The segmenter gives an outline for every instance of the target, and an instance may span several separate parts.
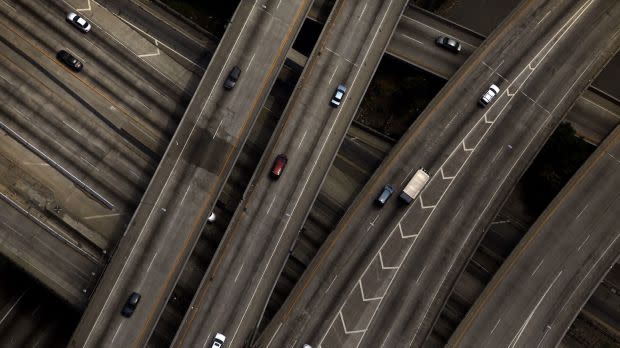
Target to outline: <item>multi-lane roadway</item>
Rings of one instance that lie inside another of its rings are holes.
[[[230,25],[218,47],[153,178],[124,235],[69,345],[76,347],[105,345],[129,347],[143,345],[148,340],[209,215],[277,75],[310,6],[310,0],[299,0],[287,2],[272,1],[264,2],[242,2],[237,9]],[[140,306],[130,319],[122,317],[120,311],[128,297],[134,291],[141,294]],[[222,88],[229,73],[236,65],[242,72],[232,90]]]
[[[481,44],[485,38],[481,35],[453,23],[415,6],[408,6],[387,49],[387,53],[444,79],[449,79]],[[614,91],[603,91],[592,86],[576,101],[576,105],[566,117],[576,130],[578,135],[593,143],[598,143],[613,130],[616,125],[620,123],[620,103],[608,95]],[[450,36],[462,44],[462,51],[458,54],[454,54],[446,50],[438,50],[434,40],[440,36]]]
[[[499,270],[451,337],[448,346],[453,347],[535,347],[554,346],[560,341],[578,313],[601,280],[617,260],[620,249],[617,217],[620,213],[620,130],[619,127],[603,142],[567,184],[524,237]]]
[[[592,78],[615,52],[617,29],[613,23],[618,19],[604,14],[618,10],[613,4],[592,1],[544,3],[532,1],[520,5],[470,58],[435,99],[385,161],[333,232],[281,310],[260,339],[260,346],[285,346],[301,341],[325,347],[399,345],[422,345],[453,283],[489,222],[514,184],[566,111]],[[390,183],[401,189],[404,183],[420,165],[429,169],[433,177],[421,197],[408,207],[401,206],[395,199],[380,210],[372,206],[372,200],[384,184]],[[475,103],[491,83],[498,83],[503,90],[490,107],[481,110]],[[597,23],[596,30],[586,31],[592,23]],[[577,48],[573,43],[578,41],[584,43]],[[608,35],[612,40],[600,40]]]
[[[291,98],[270,146],[265,153],[240,207],[237,211],[192,303],[174,342],[175,346],[200,346],[210,341],[216,331],[228,336],[228,345],[237,346],[246,341],[258,325],[267,301],[292,245],[297,237],[344,136],[404,8],[407,1],[337,1],[322,34]],[[275,180],[268,175],[277,154],[286,154],[288,158],[287,166],[279,179]],[[339,84],[349,87],[339,108],[330,105],[330,100]]]

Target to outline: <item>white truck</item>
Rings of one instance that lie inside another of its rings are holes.
[[[424,168],[420,168],[414,175],[404,188],[400,195],[400,197],[406,204],[410,204],[419,194],[428,182],[430,177]]]

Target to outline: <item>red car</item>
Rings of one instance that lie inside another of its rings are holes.
[[[279,154],[276,158],[273,166],[271,171],[271,175],[274,179],[278,179],[281,175],[287,163],[287,159],[286,155],[283,154]]]

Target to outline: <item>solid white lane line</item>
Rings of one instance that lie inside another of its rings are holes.
[[[358,16],[358,21],[360,21],[363,16],[364,12],[365,13],[368,3],[366,2],[364,5],[364,7],[359,17]]]
[[[218,125],[218,128],[217,126],[215,133],[214,131],[213,139],[215,139],[215,137],[216,137],[219,130],[223,122],[223,118]]]
[[[537,266],[531,274],[532,277],[538,270],[542,264],[544,260],[545,259],[541,260]]]
[[[537,25],[538,25],[549,15],[551,11],[550,10],[538,21]]]
[[[158,253],[157,251],[151,260],[147,269],[147,273],[148,273]]]
[[[183,196],[181,201],[179,205],[180,206],[182,205],[191,187],[191,183],[189,184],[186,190],[186,191]]]
[[[425,270],[427,266],[426,264],[418,276],[416,280],[416,284],[417,284]]]
[[[244,266],[244,264],[242,264],[234,280],[235,284]]]
[[[584,205],[584,209],[583,207],[582,209],[576,217],[575,219],[578,219],[580,216],[586,209],[589,205],[589,203],[587,203],[585,207]]]
[[[139,240],[141,240],[142,235],[149,223],[155,211],[159,212],[159,209],[155,209],[163,196],[166,189],[174,173],[176,168],[182,157],[181,155],[189,143],[192,136],[196,128],[202,117],[204,110],[209,102],[212,94],[217,88],[212,88],[202,107],[201,111],[193,125],[188,136],[185,141],[181,149],[180,155],[176,159],[174,164],[160,192],[141,229],[127,256],[126,260],[123,264],[119,273],[116,278],[109,294],[113,294],[118,286],[127,266],[129,265],[129,260],[134,252]],[[254,11],[256,0],[255,0],[252,5],[250,12],[245,21],[240,31],[240,32],[226,58],[223,66],[226,66],[235,49],[238,42],[250,18],[252,18],[252,12]],[[97,315],[92,327],[94,328],[98,326],[102,314],[105,313],[112,296],[107,296],[102,307],[102,309]],[[95,330],[90,330],[85,340],[84,344],[87,346]],[[223,73],[224,69],[221,69],[216,81],[219,81]]]
[[[12,311],[14,308],[20,301],[26,292],[30,289],[26,289],[16,300],[11,307],[5,314],[1,320],[0,318],[0,325]]]
[[[420,44],[420,45],[424,45],[424,43],[405,34],[400,33],[402,34],[401,35],[408,39],[412,41],[414,41]]]
[[[111,213],[113,214],[109,214],[95,215],[83,217],[84,220],[96,219],[100,218],[104,218],[117,216],[123,214],[121,213]]]
[[[75,128],[63,120],[62,119],[63,124],[64,124],[78,134],[82,135],[81,134],[76,128]]]
[[[556,276],[537,303],[533,310],[532,310],[527,318],[521,327],[517,334],[513,339],[508,347],[509,348],[515,347],[515,346],[519,340],[522,334],[529,323],[529,322],[541,303],[557,280],[562,273],[564,271],[560,271]]]
[[[301,139],[298,145],[298,149],[300,148],[304,140],[307,133],[307,129],[304,133],[304,134]]]
[[[333,78],[339,67],[339,64],[338,64],[330,77],[330,78],[328,82],[328,84],[331,84],[331,82]]]
[[[590,235],[589,233],[588,235],[580,245],[577,250],[579,252],[580,250],[587,241],[589,239]]]
[[[117,336],[122,326],[122,323],[121,323],[116,330],[114,335],[113,335],[111,343],[112,343],[116,340],[115,339]]]
[[[337,275],[336,275],[328,287],[325,291],[324,293],[327,293],[333,284],[337,277]]]
[[[501,318],[499,319],[498,320],[491,331],[490,330],[489,336],[491,336],[499,324],[501,320]]]
[[[275,195],[265,215],[268,215],[276,199]]]
[[[252,64],[256,53],[254,53],[251,58],[246,69],[246,70],[250,70],[250,68]]]

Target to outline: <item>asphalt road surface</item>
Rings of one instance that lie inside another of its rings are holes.
[[[16,207],[11,204],[10,198],[3,195],[0,205],[0,250],[4,256],[33,276],[65,301],[78,308],[84,308],[88,300],[88,292],[102,269],[104,265],[103,260],[95,253],[90,254],[81,249],[77,242],[66,236],[60,235],[42,220],[31,215],[26,211]]]
[[[620,248],[617,218],[620,213],[620,128],[617,128],[597,149],[567,184],[528,232],[497,273],[451,337],[448,347],[540,347],[557,345],[591,294],[618,258]]]
[[[388,346],[422,346],[455,280],[483,234],[484,230],[513,186],[572,103],[617,49],[616,7],[608,2],[582,1],[576,4],[571,1],[548,3],[533,1],[521,4],[471,57],[431,103],[382,165],[325,243],[281,310],[258,341],[260,346],[280,347],[303,342],[324,347]],[[382,186],[388,183],[395,185],[397,193],[420,165],[428,169],[433,177],[419,199],[406,208],[394,198],[380,210],[371,204]],[[490,83],[498,83],[502,91],[490,107],[482,110],[475,104]],[[574,42],[584,43],[576,48]]]
[[[242,2],[219,46],[131,222],[70,342],[71,347],[110,346],[142,346],[148,340],[209,215],[277,75],[310,6],[309,0],[283,2],[276,8],[276,2],[269,1],[265,9],[262,2]],[[143,296],[136,311],[130,319],[121,316],[120,311],[130,294],[137,291]],[[233,66],[239,66],[242,72],[235,88],[230,91],[224,90],[223,83]]]
[[[146,37],[153,40],[155,44],[178,58],[181,65],[186,63],[191,67],[195,68],[197,72],[204,73],[210,59],[217,46],[216,38],[183,23],[166,11],[155,2],[148,0],[102,0],[98,2],[115,14]]]
[[[404,60],[445,79],[450,78],[456,71],[479,46],[483,42],[484,37],[460,27],[415,6],[408,6],[399,23],[396,31],[388,47],[387,52],[400,59]],[[462,51],[457,54],[436,45],[435,39],[440,36],[452,37],[461,43]]]
[[[388,53],[415,66],[445,79],[450,79],[467,59],[483,41],[484,37],[449,22],[442,18],[415,6],[408,6],[387,49]],[[604,91],[591,87],[589,91],[585,93],[578,99],[575,106],[566,118],[576,130],[578,135],[593,143],[597,144],[614,129],[620,119],[620,114],[616,111],[620,107],[609,95],[614,89]],[[437,46],[434,41],[437,36],[449,36],[460,42],[463,48],[459,54],[455,54],[443,48]]]
[[[216,331],[225,334],[229,347],[239,347],[247,340],[258,323],[289,252],[306,218],[375,70],[378,65],[392,33],[407,2],[399,1],[341,1],[335,4],[332,14],[300,79],[301,83],[291,98],[271,145],[264,155],[249,189],[229,226],[228,230],[175,339],[174,346],[196,347],[209,343]],[[276,156],[282,153],[288,155],[288,163],[281,177],[275,182],[268,174]],[[339,83],[348,85],[346,98],[338,109],[330,106],[329,102]]]

